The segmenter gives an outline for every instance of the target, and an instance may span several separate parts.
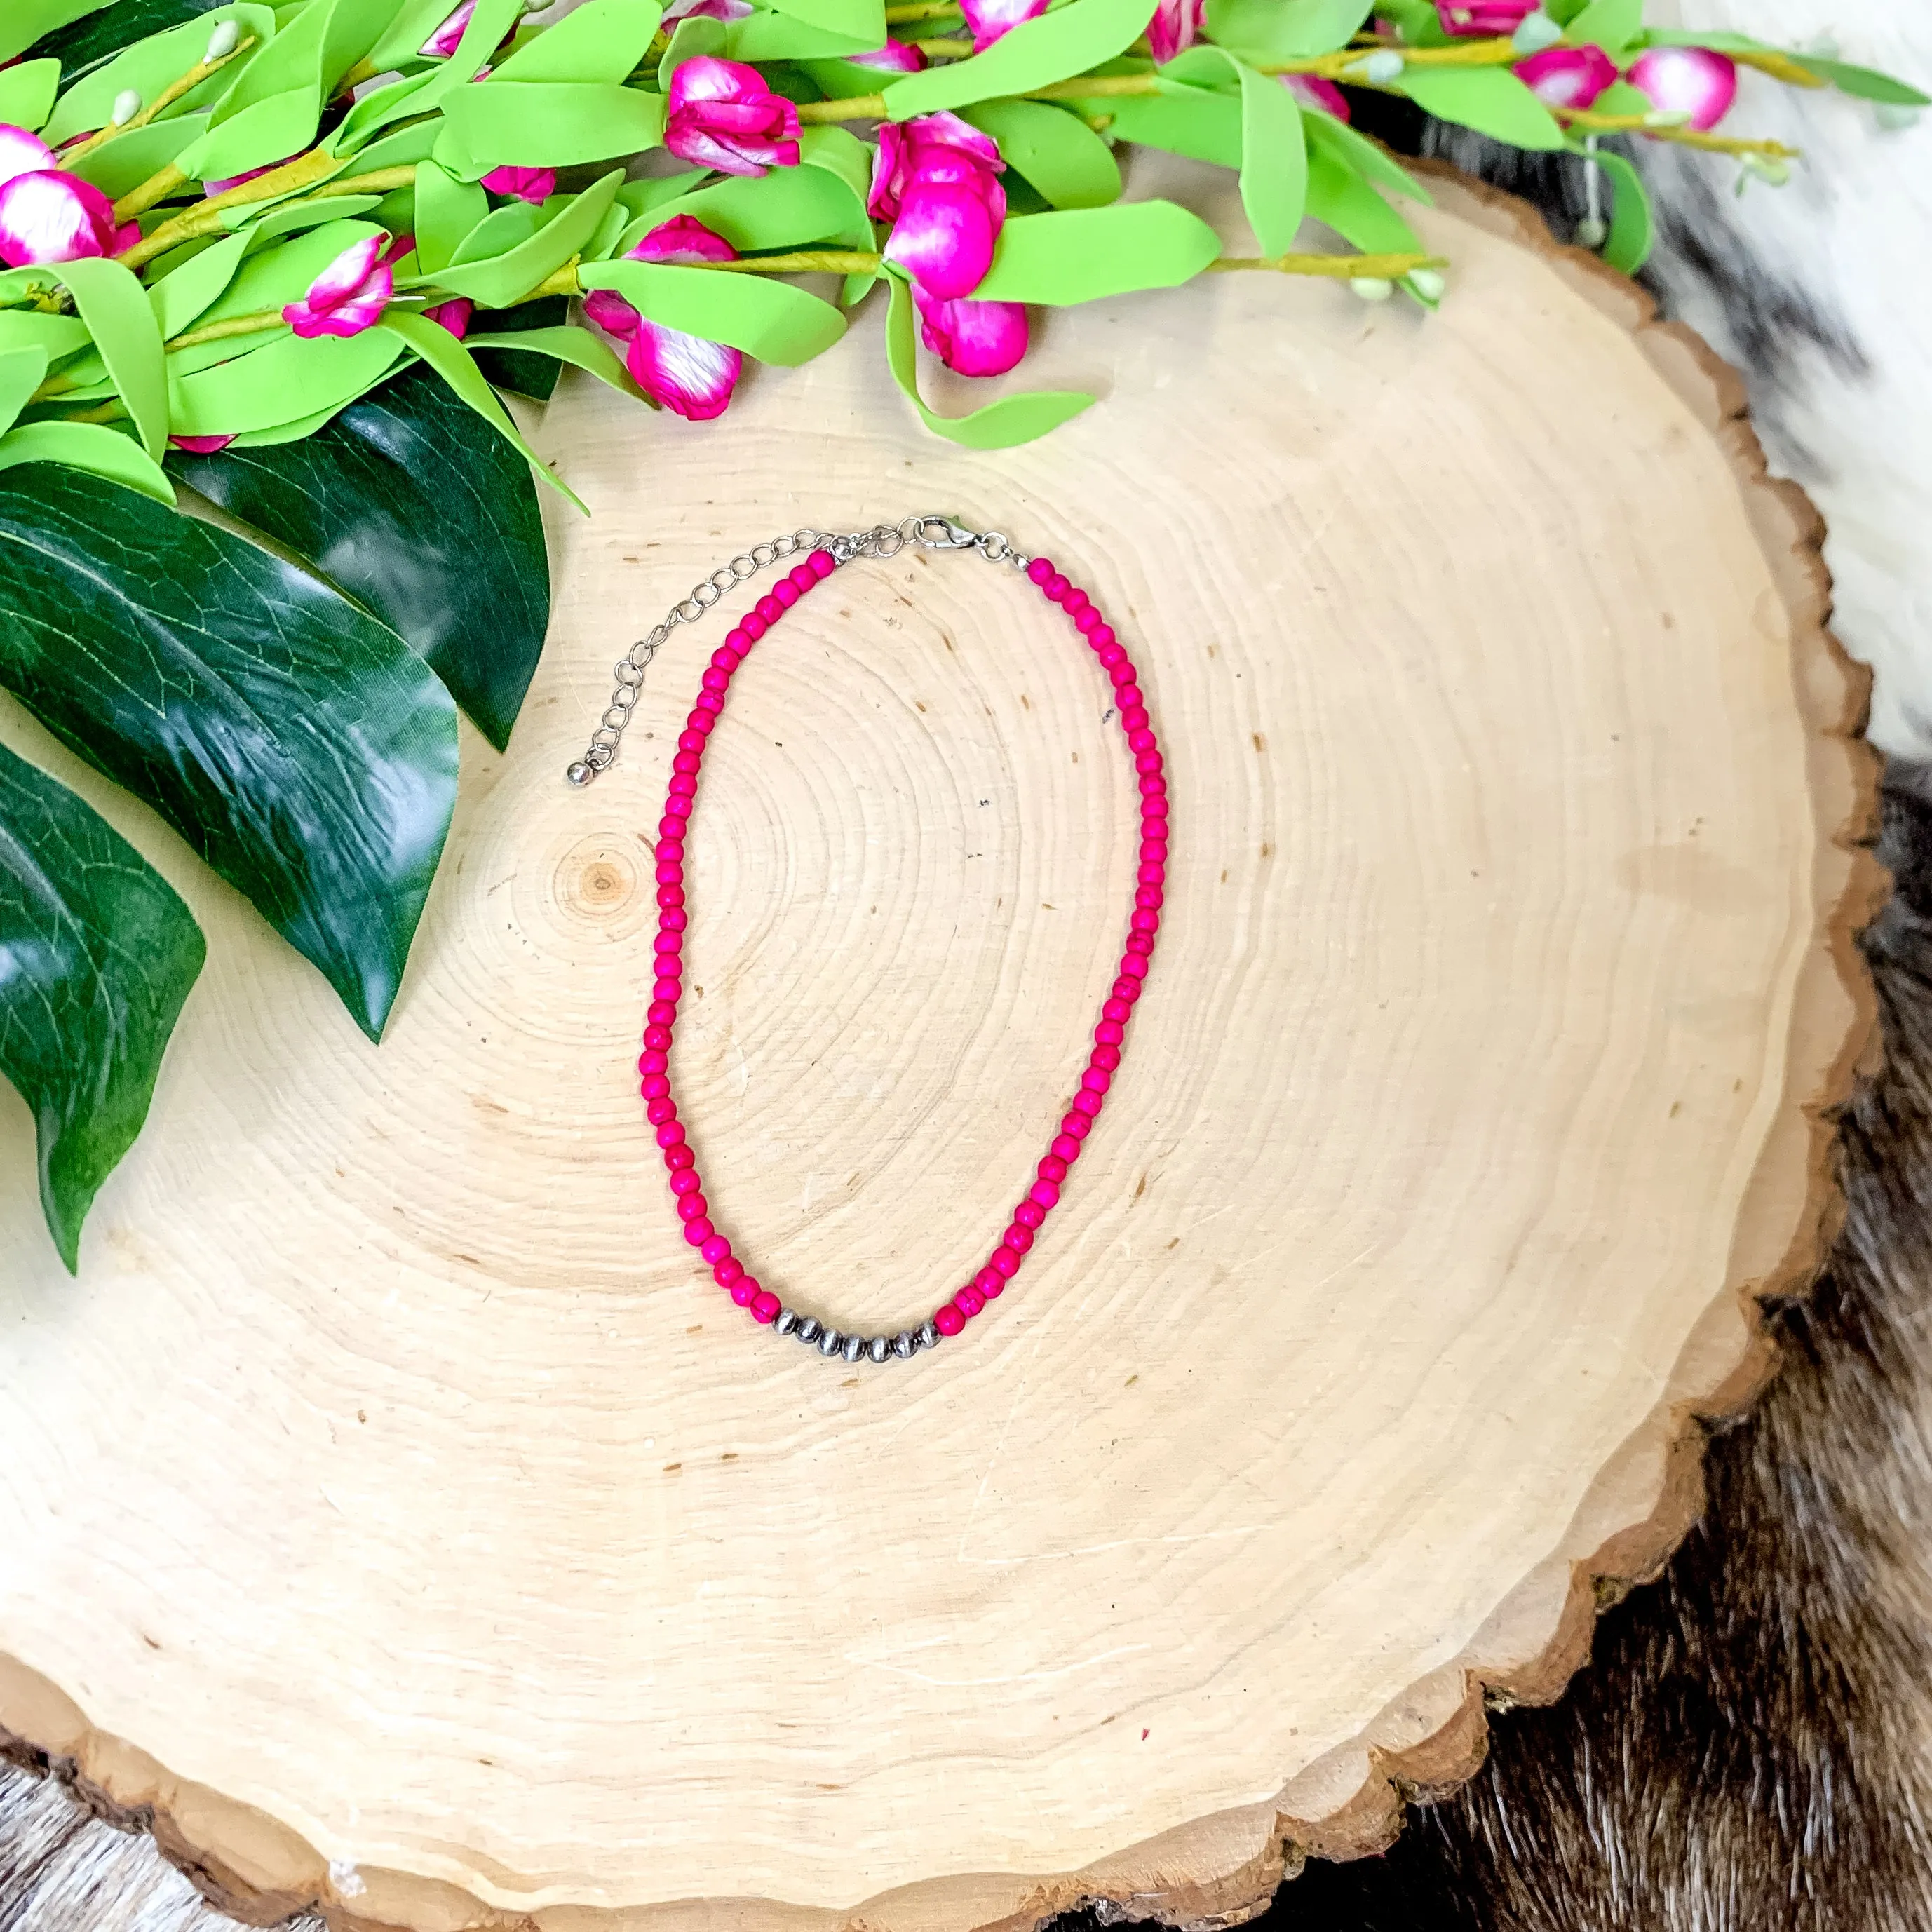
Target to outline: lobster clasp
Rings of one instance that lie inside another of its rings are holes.
[[[980,542],[980,534],[944,514],[935,514],[907,520],[908,535],[928,550],[956,550],[976,547]]]

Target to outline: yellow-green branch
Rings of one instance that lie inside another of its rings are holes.
[[[168,107],[256,44],[252,36],[242,38],[228,52],[214,58],[200,61],[157,95],[154,100],[122,124],[110,123],[74,146],[63,151],[60,158],[63,168],[70,168],[73,164],[116,136],[146,126]]]
[[[224,230],[220,212],[226,208],[277,199],[322,181],[344,164],[318,148],[285,163],[261,176],[204,200],[194,208],[161,223],[152,232],[117,257],[125,265],[134,268],[189,239]]]

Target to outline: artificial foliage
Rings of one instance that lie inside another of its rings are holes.
[[[324,976],[373,1042],[388,1018],[454,804],[460,710],[500,750],[533,670],[549,614],[539,484],[569,494],[529,451],[503,393],[543,400],[565,364],[688,422],[694,452],[752,361],[793,366],[867,328],[913,409],[934,435],[983,449],[1043,435],[1094,400],[1024,382],[1034,312],[1237,271],[1331,278],[1340,300],[1453,300],[1453,268],[1421,244],[1403,210],[1427,194],[1351,117],[1377,93],[1522,148],[1588,154],[1608,188],[1609,217],[1585,238],[1626,270],[1641,262],[1651,231],[1639,172],[1603,138],[1681,142],[1735,157],[1741,184],[1783,181],[1797,154],[1731,127],[1739,69],[1862,97],[1894,117],[1924,104],[1911,87],[1822,52],[1646,28],[1638,0],[588,0],[527,14],[524,0],[8,0],[0,32],[0,685],[68,748],[146,803]],[[94,1194],[140,1130],[169,1034],[203,962],[202,936],[182,899],[81,798],[31,765],[0,752],[0,1068],[36,1114],[44,1215],[70,1268]],[[1235,171],[1252,243],[1235,250],[1190,208],[1126,191],[1136,148],[1162,148]],[[968,378],[1010,377],[983,406],[949,416],[921,396],[921,351]]]

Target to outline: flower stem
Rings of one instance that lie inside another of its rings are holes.
[[[190,178],[172,164],[169,164],[114,202],[114,212],[117,220],[124,222],[142,214],[187,184]]]
[[[910,44],[918,47],[929,58],[961,58],[970,56],[974,51],[974,42],[970,37],[945,36],[914,39]]]
[[[166,344],[166,352],[170,353],[218,340],[264,332],[284,325],[282,310],[277,309],[232,316],[188,331],[171,339]]]
[[[800,104],[796,110],[799,121],[804,124],[822,124],[860,119],[886,118],[886,109],[882,94],[873,94]]]
[[[277,199],[319,182],[344,164],[337,158],[316,148],[251,180],[208,198],[194,208],[168,220],[116,258],[125,266],[135,268],[185,241],[222,230],[221,211],[230,207]]]
[[[1627,133],[1691,147],[1702,151],[1738,155],[1756,154],[1783,160],[1802,159],[1802,152],[1772,140],[1754,140],[1724,136],[1682,127],[1652,125],[1646,116],[1606,114],[1584,110],[1558,110],[1558,117],[1566,126],[1591,134]]]
[[[959,16],[962,10],[956,0],[909,0],[909,4],[890,4],[886,8],[884,16],[887,25],[903,24],[920,21],[950,19]]]
[[[1273,258],[1222,257],[1208,265],[1208,272],[1264,271],[1322,278],[1399,280],[1420,269],[1448,266],[1447,258],[1419,254],[1290,254]]]
[[[154,100],[122,124],[108,124],[62,153],[60,158],[64,169],[118,136],[145,127],[172,104],[256,44],[252,36],[242,38],[226,55],[199,62],[160,92]]]

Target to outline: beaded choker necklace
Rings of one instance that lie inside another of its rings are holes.
[[[612,701],[583,758],[567,769],[571,784],[586,786],[614,761],[647,666],[677,625],[692,623],[762,569],[800,559],[726,637],[702,675],[700,691],[679,737],[655,851],[659,925],[655,945],[655,975],[638,1066],[646,1117],[661,1150],[684,1238],[710,1269],[716,1283],[757,1323],[848,1363],[906,1359],[956,1334],[1004,1293],[1034,1244],[1103,1106],[1154,951],[1163,896],[1168,809],[1162,759],[1132,660],[1096,605],[1047,559],[1017,551],[1002,533],[973,532],[946,517],[928,516],[839,536],[806,530],[777,537],[712,572],[617,664]],[[1114,686],[1113,704],[1138,778],[1142,819],[1136,891],[1119,969],[1094,1031],[1094,1044],[1058,1132],[985,1264],[920,1326],[891,1336],[847,1334],[786,1304],[748,1271],[714,1220],[674,1097],[669,1057],[682,986],[683,939],[688,922],[685,880],[686,842],[706,749],[737,672],[762,638],[836,570],[862,557],[891,557],[910,544],[937,551],[968,551],[1016,568],[1070,617]]]

